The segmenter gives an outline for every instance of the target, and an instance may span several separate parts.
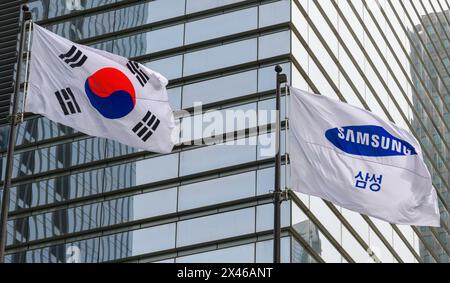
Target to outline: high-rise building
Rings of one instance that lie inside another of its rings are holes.
[[[449,93],[450,85],[450,43],[449,39],[450,33],[450,28],[449,24],[450,14],[449,10],[437,13],[435,11],[421,16],[420,22],[416,27],[416,32],[411,31],[411,37],[414,38],[411,55],[414,65],[418,72],[411,69],[411,74],[418,91],[418,95],[426,104],[422,107],[417,97],[413,100],[416,110],[420,115],[416,118],[421,120],[431,131],[435,146],[427,141],[425,133],[421,132],[419,122],[414,119],[413,124],[417,131],[420,133],[418,137],[424,142],[432,157],[433,162],[438,165],[437,169],[445,180],[450,180],[450,174],[448,168],[450,165],[450,152],[446,145],[450,140],[450,136],[444,127],[450,125],[450,117],[447,111],[450,107],[450,97]],[[445,244],[447,249],[450,249],[449,234],[444,231],[435,232],[428,228],[423,227],[421,229],[427,242],[439,256],[441,261],[448,261],[448,255],[435,244],[431,239],[434,233]],[[440,204],[440,210],[445,212],[444,201],[448,208],[450,204],[450,198],[447,189],[440,180],[440,176],[433,174],[433,183],[436,189],[439,190],[443,198]],[[426,262],[432,261],[431,256],[427,249],[422,245],[420,245],[420,253]],[[450,225],[450,221],[447,214],[443,214],[442,220],[446,223],[447,227]],[[422,82],[429,87],[429,91],[421,86]],[[426,109],[431,115],[431,117],[426,114]],[[442,155],[444,159],[439,158],[438,155]],[[431,167],[430,161],[427,167]],[[438,118],[439,114],[443,119]],[[437,127],[433,127],[434,122]],[[438,131],[443,135],[439,135]]]
[[[308,242],[313,250],[318,254],[321,254],[321,243],[319,233],[319,231],[316,226],[312,224],[310,220],[306,220],[301,222],[300,222],[293,225],[294,230],[296,230],[300,235],[300,236]],[[297,243],[293,243],[292,249],[291,262],[296,263],[301,263],[308,262],[310,257],[308,252],[304,249]]]
[[[7,262],[268,262],[272,261],[273,206],[271,193],[274,181],[273,127],[265,127],[276,118],[269,111],[275,108],[275,65],[281,64],[292,86],[332,97],[369,110],[410,130],[419,139],[441,200],[447,200],[450,183],[448,176],[449,85],[439,83],[448,78],[448,51],[435,55],[427,33],[423,33],[418,26],[428,16],[435,19],[429,26],[446,28],[441,42],[448,47],[449,3],[442,0],[376,0],[372,1],[354,0],[95,0],[37,0],[28,2],[35,22],[73,41],[128,57],[160,72],[168,78],[170,102],[182,129],[180,141],[171,154],[162,155],[137,150],[110,140],[90,137],[37,116],[28,116],[18,131],[8,230]],[[447,262],[449,257],[448,236],[448,208],[441,202],[443,228],[430,230],[402,225],[394,225],[338,207],[315,197],[291,193],[282,206],[282,230],[281,253],[283,262]],[[242,120],[236,122],[237,115],[230,121],[238,126],[232,131],[213,132],[216,138],[223,135],[223,144],[212,145],[198,142],[211,136],[189,124],[200,119],[205,129],[209,126],[212,110],[227,116],[240,112]],[[3,173],[6,153],[8,125],[3,121],[0,132]],[[282,136],[282,152],[290,151],[284,122]],[[197,103],[201,102],[204,115],[194,115]],[[443,76],[436,82],[425,70]],[[283,174],[283,186],[289,187],[289,175]],[[430,98],[437,83],[441,90]],[[414,46],[421,49],[421,56],[415,53]],[[283,96],[283,105],[290,103]]]

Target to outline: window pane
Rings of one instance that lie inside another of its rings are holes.
[[[186,44],[190,44],[224,36],[241,32],[257,28],[257,9],[255,6],[254,8],[246,9],[213,17],[186,23]]]
[[[267,194],[273,191],[274,185],[274,167],[269,167],[271,168],[267,168],[259,170],[258,169],[257,178],[257,195],[260,195]],[[284,188],[285,186],[285,178],[284,174],[285,166],[283,165],[281,169],[282,174],[281,181],[281,187]]]
[[[255,231],[255,208],[248,208],[239,210],[191,219],[179,222],[177,229],[177,247],[178,247],[216,240],[240,235],[252,233]]]
[[[183,45],[184,25],[178,25],[170,27],[158,29],[156,30],[137,34],[130,36],[117,39],[114,42],[114,53],[115,53],[128,58],[135,57],[168,49]]]
[[[277,56],[290,53],[290,37],[291,31],[285,31],[283,32],[275,33],[259,37],[259,56],[258,54],[259,59],[263,59]]]
[[[48,171],[82,164],[103,159],[106,157],[105,151],[106,139],[100,138],[88,138],[68,143],[61,144],[54,146],[41,148],[34,150],[30,150],[16,154],[15,153],[14,160],[13,177],[17,177],[40,173]]]
[[[117,260],[123,258],[140,255],[153,252],[174,248],[175,246],[175,223],[170,223],[172,224],[161,225],[133,231],[107,236],[101,238],[100,261],[104,261]]]
[[[255,251],[254,244],[248,244],[246,245],[216,250],[185,256],[177,258],[176,261],[178,263],[233,263],[254,263],[254,253]]]
[[[145,66],[162,74],[169,80],[182,77],[182,64],[183,56],[181,55],[179,56],[175,56],[162,59],[148,62],[144,64]]]
[[[291,0],[283,0],[259,6],[259,26],[262,27],[273,25],[286,22],[289,22],[290,18],[290,6]]]
[[[54,138],[72,134],[76,132],[76,131],[69,127],[59,124],[48,119],[44,117],[30,119],[18,124],[17,128],[16,145],[20,145],[28,143],[40,141],[46,139]],[[4,127],[0,128],[0,135],[2,139],[2,147],[6,148],[9,130],[9,125]]]
[[[142,3],[124,8],[117,11],[116,14],[115,30],[117,31],[134,27],[159,21],[182,15],[184,14],[185,6],[185,0],[159,0],[155,1],[146,1]],[[131,18],[130,15],[134,15]]]
[[[271,67],[266,67],[258,70],[258,92],[268,91],[270,90],[274,90],[276,86],[276,77],[274,74],[274,67],[276,66],[269,66]],[[281,65],[283,69],[283,73],[288,74],[290,74],[290,64],[281,64]]]
[[[179,194],[179,205],[178,203],[179,210],[185,210],[203,206],[206,206],[218,203],[254,196],[255,192],[256,174],[255,172],[250,172],[242,174],[225,177],[197,183],[181,186]]]
[[[229,145],[234,143],[234,141],[225,144],[210,146],[194,150],[182,152],[180,156],[180,175],[187,175],[210,170],[238,164],[255,160],[256,156],[256,146],[252,145]],[[242,141],[248,144],[245,140]],[[206,157],[212,157],[210,158],[204,158]]]
[[[168,93],[169,101],[171,107],[173,111],[176,111],[181,109],[181,96],[182,88],[180,87],[176,88],[174,88],[168,89]]]
[[[274,206],[271,202],[270,204],[262,205],[257,207],[256,231],[258,232],[270,230],[273,230],[274,220]],[[290,202],[286,201],[281,204],[281,227],[286,227],[290,226]]]
[[[257,39],[251,39],[216,47],[185,54],[185,62],[184,75],[186,76],[221,68],[244,63],[256,60],[256,55]]]
[[[204,138],[206,144],[218,144],[223,141],[212,140],[214,142],[209,142],[208,138],[226,133],[232,133],[235,131],[239,131],[243,132],[246,128],[252,128],[257,126],[257,120],[256,103],[250,103],[219,110],[210,110],[204,113],[183,118],[181,122],[181,126],[182,142],[188,142],[202,138]],[[250,140],[240,139],[241,143],[231,142],[226,143],[227,146],[233,146],[234,144],[245,145],[250,144],[245,142]],[[256,139],[255,137],[251,139]]]
[[[123,0],[82,0],[84,1],[76,0],[39,0],[35,1],[31,1],[28,5],[33,16],[33,21],[38,21],[72,13],[83,10],[101,6],[117,2]]]
[[[183,108],[193,107],[195,102],[201,102],[206,104],[217,101],[221,101],[250,94],[256,93],[257,83],[257,73],[256,69],[251,71],[245,72],[232,75],[209,80],[183,86]]]
[[[218,7],[227,5],[239,2],[242,2],[246,0],[186,0],[187,2],[187,9],[186,13],[192,13],[200,11]]]
[[[107,12],[90,16],[80,17],[73,18],[68,21],[46,27],[51,31],[60,35],[72,41],[75,41],[88,38],[97,36],[103,34],[113,32],[114,20],[115,19],[114,15],[115,11]]]
[[[178,176],[178,154],[172,154],[148,159],[136,162],[136,185],[139,185],[157,181],[167,179],[174,178]]]
[[[273,240],[268,240],[270,241],[257,242],[256,245],[256,263],[273,263]],[[281,263],[289,263],[290,261],[290,238],[288,237],[285,237],[281,238],[281,250],[280,248],[281,256]]]
[[[177,191],[176,187],[171,189],[166,189],[132,196],[108,201],[103,203],[102,208],[103,213],[102,216],[102,226],[106,226],[118,224],[130,221],[134,221],[157,216],[176,212],[177,195]]]

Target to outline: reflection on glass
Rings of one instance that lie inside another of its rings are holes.
[[[246,0],[186,0],[186,6],[187,8],[186,13],[191,13],[198,12],[203,10],[210,9],[223,6],[232,4],[245,1]]]
[[[131,28],[142,25],[160,21],[171,18],[184,15],[185,0],[174,0],[166,1],[162,0],[152,1],[146,0],[141,3],[121,9],[116,12],[116,21],[114,25],[116,31]],[[133,18],[129,16],[133,14]]]
[[[177,258],[176,261],[178,263],[234,263],[254,263],[255,244],[248,244],[246,245],[216,250],[185,256]]]
[[[187,185],[181,186],[179,193],[178,210],[186,210],[198,207],[211,205],[224,202],[253,196],[255,194],[256,178],[255,171],[246,173],[235,175]]]
[[[271,204],[262,205],[258,206],[256,210],[256,231],[258,232],[270,230],[273,230],[274,220],[273,222],[274,217],[273,215],[274,211],[272,202]],[[290,201],[284,201],[281,206],[281,227],[286,227],[290,226]]]
[[[256,245],[256,263],[273,263],[273,240],[268,240],[270,241],[257,242]],[[281,245],[280,249],[281,253],[281,263],[290,263],[290,255],[291,257],[290,248],[290,241],[291,241],[290,237],[284,237],[282,238],[281,239]]]
[[[263,5],[260,5],[259,10],[259,27],[263,27],[282,23],[290,21],[290,4],[293,2],[289,0],[282,0],[271,3]]]
[[[164,74],[165,77],[170,80],[182,77],[182,63],[183,57],[184,56],[180,55],[178,56],[174,56],[148,62],[144,64],[144,65],[153,70],[157,70],[159,73]]]
[[[202,102],[203,105],[213,102],[230,99],[255,93],[257,92],[257,71],[255,70],[218,78],[191,84],[185,85],[183,89],[183,108],[188,108],[193,107],[195,102]]]
[[[184,69],[184,75],[187,76],[212,70],[253,61],[256,60],[257,39],[246,40],[237,42],[189,53],[185,54]],[[202,65],[198,63],[202,61]],[[228,55],[233,54],[233,57]]]
[[[183,45],[184,25],[177,25],[172,27],[157,29],[157,30],[141,33],[126,37],[119,38],[114,41],[114,53],[129,58],[157,52]],[[164,40],[160,39],[164,38]]]
[[[258,54],[258,59],[264,59],[281,55],[288,54],[290,53],[290,41],[291,31],[285,31],[283,32],[274,33],[259,37]],[[284,42],[286,44],[279,44]]]
[[[136,185],[139,185],[166,179],[174,178],[178,176],[178,154],[171,154],[169,155],[153,158],[148,159],[136,162]]]
[[[188,175],[208,170],[211,170],[243,163],[255,160],[256,156],[256,146],[251,144],[247,141],[243,140],[242,143],[248,145],[229,145],[235,143],[234,141],[220,145],[209,146],[194,150],[185,151],[180,154],[180,176]]]
[[[307,220],[294,224],[293,223],[293,228],[299,233],[301,237],[307,241],[312,248],[318,255],[322,255],[321,241],[318,228],[309,220]],[[299,262],[307,263],[313,260],[309,254],[309,253],[304,250],[300,244],[296,241],[294,241],[293,252],[293,261],[301,263]]]
[[[34,20],[37,21],[43,20],[76,12],[113,3],[124,0],[36,0],[32,1],[28,4]]]
[[[254,8],[246,9],[217,16],[207,18],[187,23],[186,26],[186,44],[190,44],[211,39],[229,35],[257,28],[257,9],[255,6]]]
[[[177,229],[177,247],[192,245],[198,243],[202,243],[216,240],[255,232],[255,208],[247,208],[239,210],[191,219],[179,222]]]

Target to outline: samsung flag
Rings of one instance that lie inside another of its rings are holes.
[[[90,135],[113,139],[128,145],[155,152],[166,153],[173,149],[172,132],[175,126],[173,114],[169,105],[166,87],[168,79],[138,63],[110,53],[74,43],[34,24],[31,57],[29,87],[25,111],[44,115],[51,120],[71,127],[79,131]]]
[[[319,197],[348,209],[396,224],[440,227],[440,220],[435,189],[432,186],[431,178],[423,160],[421,149],[416,139],[407,131],[378,117],[370,112],[332,99],[291,88],[290,109],[290,125],[291,177],[293,189],[299,192]]]

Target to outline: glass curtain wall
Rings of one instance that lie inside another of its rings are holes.
[[[437,229],[396,225],[346,210],[318,198],[291,192],[282,207],[282,262],[449,262],[449,242],[449,139],[450,8],[447,0],[335,0],[329,1],[307,0],[156,0],[152,1],[116,0],[37,0],[29,3],[35,21],[50,30],[74,41],[128,57],[160,72],[168,78],[170,102],[181,128],[192,134],[180,137],[180,142],[171,154],[162,155],[141,151],[110,140],[90,137],[41,117],[32,116],[19,126],[8,228],[8,262],[15,262],[272,262],[273,205],[270,193],[273,188],[273,127],[266,127],[276,120],[270,111],[275,108],[275,65],[280,64],[294,87],[325,95],[374,112],[382,117],[410,130],[420,142],[439,197],[442,227]],[[217,145],[198,144],[188,142],[210,137],[191,128],[191,122],[198,119],[207,127],[211,110],[224,114],[239,110],[249,114],[235,132]],[[289,152],[289,142],[283,122],[282,153]],[[204,115],[193,115],[196,102],[202,102]],[[283,90],[282,117],[288,116],[284,106],[290,102]],[[7,142],[4,137],[1,145],[3,166]],[[283,174],[283,187],[289,187],[289,174]],[[8,126],[0,128],[1,136],[7,137]],[[283,172],[288,172],[289,166],[283,159]]]

